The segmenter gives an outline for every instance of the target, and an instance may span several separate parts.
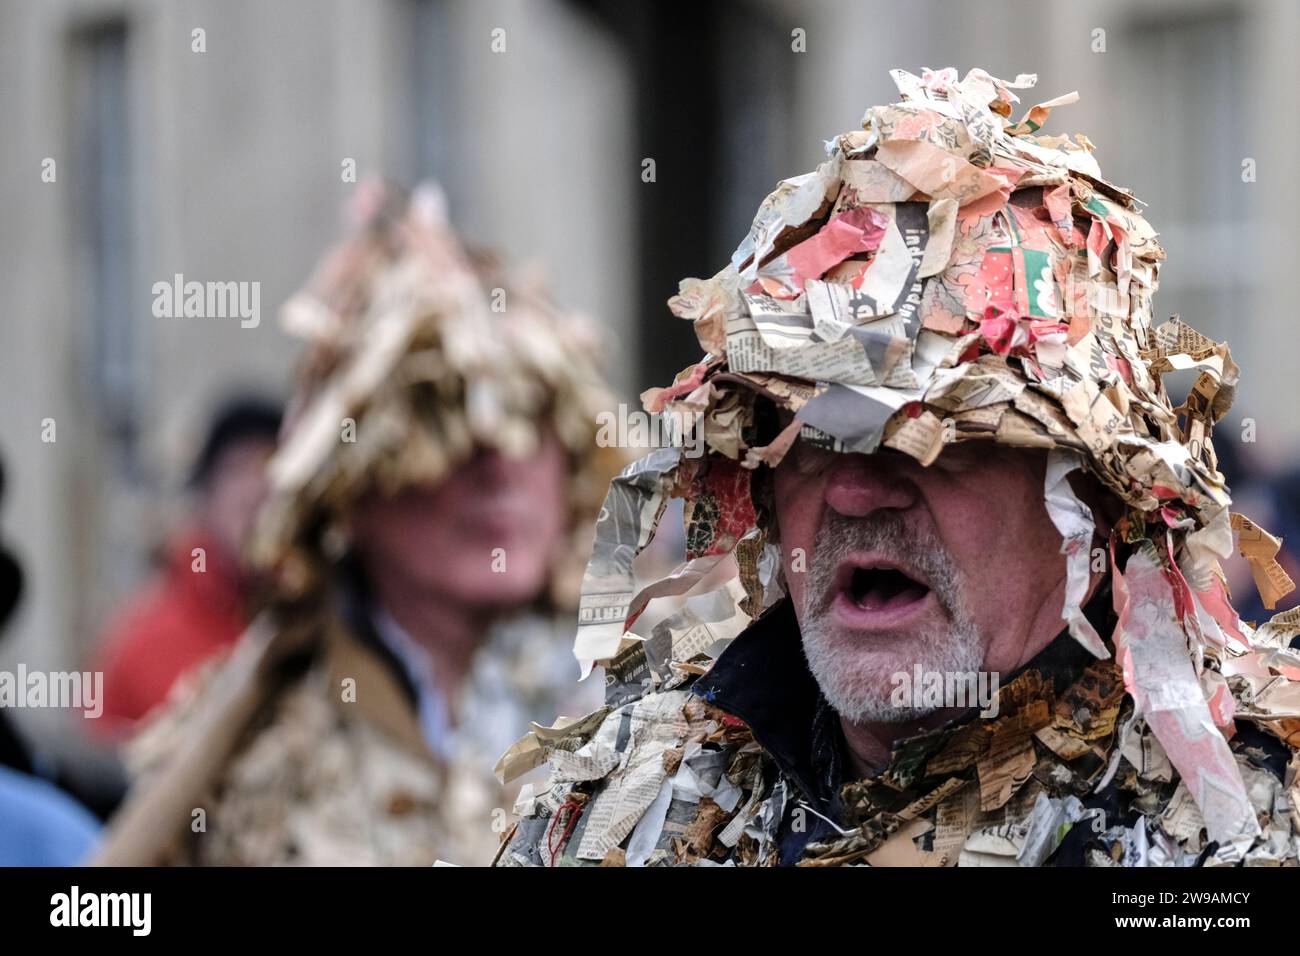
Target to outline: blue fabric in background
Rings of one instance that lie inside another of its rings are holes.
[[[0,766],[0,866],[69,866],[81,864],[96,846],[101,826],[91,813],[50,783]]]

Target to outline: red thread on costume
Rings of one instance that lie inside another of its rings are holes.
[[[557,809],[554,819],[547,835],[547,848],[551,855],[550,866],[554,867],[556,859],[565,844],[571,835],[579,817],[583,804],[570,798]],[[556,826],[568,810],[568,812],[559,841],[555,843],[555,834]]]

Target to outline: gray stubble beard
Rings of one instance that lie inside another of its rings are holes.
[[[923,671],[943,674],[977,672],[983,667],[986,641],[966,609],[962,575],[950,555],[934,536],[908,527],[900,514],[885,511],[864,519],[848,519],[829,510],[815,539],[800,619],[805,658],[825,697],[841,717],[858,724],[906,722],[928,716],[937,708],[894,703],[895,675],[906,672],[909,681],[918,663]],[[853,643],[865,640],[835,626],[831,619],[831,603],[836,595],[833,582],[836,567],[846,555],[860,551],[873,551],[903,561],[927,579],[950,625],[932,628],[879,652],[865,652]]]

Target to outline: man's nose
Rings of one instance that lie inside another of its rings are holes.
[[[842,515],[849,517],[864,517],[878,510],[887,509],[905,510],[915,502],[918,495],[916,486],[906,472],[906,466],[894,455],[843,454],[833,466],[825,486],[824,496],[827,505]]]
[[[476,450],[469,470],[475,481],[481,485],[496,489],[516,483],[519,479],[521,472],[526,470],[518,459],[512,457],[495,447],[480,444]]]

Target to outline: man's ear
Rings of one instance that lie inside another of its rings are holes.
[[[1103,541],[1108,541],[1115,526],[1125,513],[1125,504],[1093,474],[1085,469],[1076,469],[1068,474],[1067,478],[1075,494],[1091,511],[1099,534]]]
[[[1108,546],[1115,526],[1125,513],[1125,504],[1091,472],[1084,469],[1075,469],[1067,477],[1072,489],[1081,502],[1089,508],[1094,518],[1095,528],[1091,549],[1102,548],[1104,553],[1108,555]],[[1109,558],[1101,562],[1101,568],[1097,567],[1090,554],[1089,566],[1090,570],[1089,588],[1084,604],[1088,603],[1107,579],[1110,571]]]

